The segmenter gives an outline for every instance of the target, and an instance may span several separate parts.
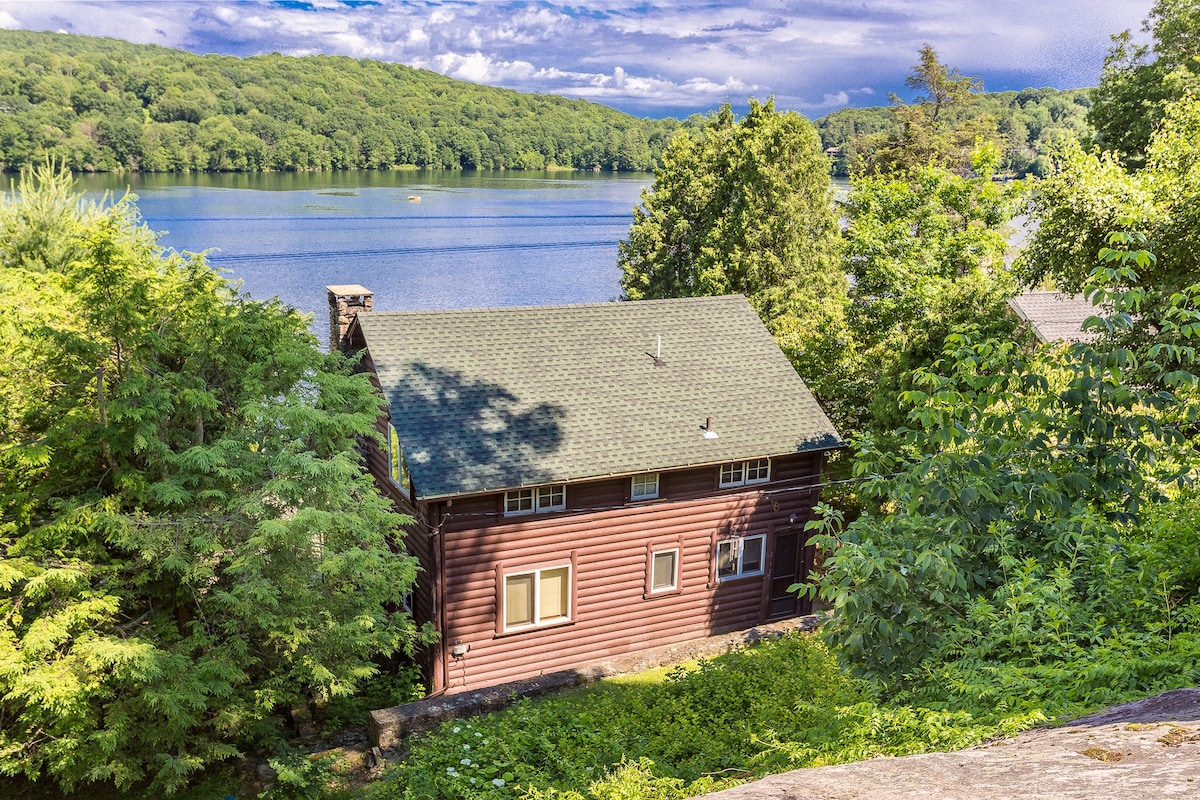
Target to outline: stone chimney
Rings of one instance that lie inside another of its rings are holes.
[[[331,285],[326,287],[329,307],[330,331],[329,348],[331,352],[342,348],[351,323],[358,313],[370,313],[373,309],[373,292],[363,286],[356,284],[352,285]]]

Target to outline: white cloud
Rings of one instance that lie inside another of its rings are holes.
[[[641,112],[684,114],[707,110],[726,100],[739,104],[748,95],[777,95],[779,105],[824,112],[840,104],[875,102],[890,91],[904,92],[903,81],[923,43],[933,44],[943,61],[970,75],[981,75],[989,89],[1000,79],[1066,87],[1095,83],[1111,33],[1137,26],[1155,0],[1058,0],[1048,3],[983,0],[868,0],[798,3],[785,0],[683,0],[669,4],[631,0],[516,2],[458,2],[451,0],[350,5],[334,0],[312,0],[309,8],[264,0],[174,0],[170,2],[105,2],[101,0],[0,0],[0,27],[67,31],[238,55],[277,51],[289,54],[323,53],[392,60],[433,69],[456,78],[518,89],[586,97]]]
[[[527,79],[536,73],[533,65],[523,61],[497,61],[477,51],[470,54],[444,53],[436,55],[429,59],[418,59],[413,61],[413,66],[432,69],[453,78],[479,83],[503,83],[510,81]]]

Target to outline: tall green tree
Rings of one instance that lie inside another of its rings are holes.
[[[1018,183],[1001,184],[990,180],[996,154],[994,148],[981,147],[974,162],[982,177],[964,178],[945,168],[926,166],[906,176],[865,175],[852,179],[850,193],[841,205],[847,221],[843,253],[845,270],[854,279],[847,319],[857,354],[852,367],[843,373],[834,402],[847,429],[886,432],[903,424],[906,411],[896,400],[907,386],[909,372],[940,358],[944,337],[969,329],[996,337],[1011,333],[1014,324],[1005,303],[1017,290],[1005,266],[1009,222],[1022,202],[1025,187]]]
[[[1145,165],[1153,133],[1163,120],[1166,104],[1200,92],[1200,2],[1196,0],[1157,0],[1141,28],[1153,38],[1150,44],[1137,44],[1128,30],[1113,36],[1113,45],[1107,57],[1100,83],[1093,92],[1093,105],[1088,114],[1088,121],[1095,130],[1097,143],[1102,150],[1113,152],[1126,167],[1137,169]]]
[[[618,245],[624,300],[744,293],[793,358],[802,376],[817,385],[829,375],[828,348],[839,338],[847,283],[838,261],[839,239],[837,222],[831,203],[828,164],[812,126],[797,113],[776,111],[773,100],[762,104],[752,99],[746,117],[737,120],[727,104],[695,134],[684,130],[669,142],[653,185],[644,192],[627,239]]]
[[[919,60],[905,80],[907,86],[918,93],[912,104],[906,104],[894,94],[890,96],[894,125],[887,131],[856,138],[853,147],[860,162],[853,168],[856,174],[906,175],[929,165],[951,169],[963,173],[969,172],[971,154],[979,137],[994,138],[997,122],[990,116],[969,116],[958,113],[972,105],[983,88],[979,79],[942,64],[932,46],[926,44],[920,49]]]
[[[346,696],[377,671],[373,658],[404,652],[420,635],[407,615],[392,610],[414,578],[415,561],[398,551],[404,518],[394,513],[364,472],[356,443],[372,433],[381,407],[367,379],[339,355],[321,353],[304,317],[276,302],[251,301],[197,257],[162,252],[129,198],[107,206],[86,203],[71,193],[69,178],[45,169],[0,200],[0,458],[0,773],[56,781],[67,788],[98,781],[154,792],[172,791],[205,766],[271,741],[282,710],[316,699]]]

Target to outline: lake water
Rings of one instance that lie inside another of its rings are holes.
[[[283,174],[84,176],[79,187],[95,198],[108,190],[119,196],[127,187],[138,196],[138,208],[165,248],[195,252],[212,249],[208,261],[240,281],[251,296],[264,299],[274,296],[314,316],[314,331],[323,332],[327,313],[324,285],[359,283],[374,291],[377,311],[571,303],[605,301],[618,296],[617,242],[627,237],[634,207],[653,176],[574,172],[464,173],[416,171]]]

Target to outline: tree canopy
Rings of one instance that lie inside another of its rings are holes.
[[[1151,44],[1137,44],[1128,30],[1113,36],[1113,45],[1107,57],[1100,83],[1093,91],[1094,102],[1087,119],[1096,131],[1096,141],[1101,149],[1115,153],[1122,164],[1135,169],[1145,165],[1153,134],[1164,118],[1166,105],[1200,90],[1200,3],[1195,0],[1157,0],[1143,24],[1143,31],[1152,37]]]
[[[838,262],[839,232],[831,203],[828,164],[810,123],[796,113],[775,111],[773,100],[763,103],[751,99],[747,115],[738,121],[728,105],[709,118],[699,133],[681,132],[669,143],[653,185],[644,192],[627,239],[618,245],[623,297],[630,300],[735,293],[745,294],[808,380],[817,383],[827,377],[827,366],[812,347],[823,338],[817,331],[840,326],[846,283]]]
[[[1019,182],[995,183],[985,163],[996,151],[983,147],[974,162],[983,176],[966,179],[942,167],[926,166],[907,176],[868,175],[852,179],[850,192],[841,205],[847,223],[844,235],[844,268],[853,280],[847,317],[854,356],[842,371],[836,394],[828,397],[840,423],[850,430],[889,431],[904,424],[905,412],[896,399],[907,386],[909,372],[939,358],[945,337],[969,329],[995,336],[1011,334],[1016,325],[1005,304],[1017,289],[1005,265],[1008,225],[1023,199],[1025,187]]]
[[[940,63],[933,48],[927,44],[920,50],[919,61],[906,79],[906,85],[919,93],[912,104],[905,104],[896,94],[891,96],[893,124],[880,132],[858,137],[853,146],[856,158],[862,161],[852,171],[863,174],[903,175],[931,165],[967,173],[971,152],[981,138],[991,138],[996,132],[996,120],[988,115],[959,115],[955,119],[951,113],[971,106],[982,89],[982,82],[978,78],[961,75],[958,71]]]
[[[275,302],[252,301],[205,264],[203,257],[163,252],[139,219],[131,197],[109,205],[87,203],[71,193],[69,177],[43,169],[0,200],[0,496],[0,773],[52,779],[67,788],[98,780],[157,792],[173,790],[202,768],[272,739],[281,713],[308,700],[347,695],[378,670],[373,659],[411,649],[419,635],[408,615],[393,610],[415,576],[415,561],[398,551],[402,522],[365,473],[356,446],[360,437],[373,435],[381,406],[367,379],[339,354],[321,354],[303,316]]]
[[[1196,449],[1188,437],[1197,416],[1194,342],[1200,285],[1181,294],[1163,329],[1185,342],[1167,356],[1179,366],[1169,389],[1141,385],[1138,353],[1081,343],[1026,350],[1013,341],[960,334],[948,337],[942,358],[913,372],[913,386],[904,399],[913,406],[899,446],[878,447],[870,437],[859,439],[856,467],[866,496],[879,504],[845,526],[841,513],[826,507],[817,538],[830,554],[820,591],[836,610],[827,634],[850,669],[875,680],[888,694],[969,706],[993,697],[1034,707],[1051,691],[1082,705],[1103,705],[1133,687],[1146,692],[1194,683],[1200,639],[1197,635],[1197,573],[1194,561],[1175,553],[1182,535],[1194,547],[1198,533],[1194,522],[1182,525],[1161,501],[1172,499],[1195,509]],[[1113,314],[1095,325],[1122,324],[1140,305],[1134,266],[1150,260],[1137,239],[1116,231],[1091,284]]]
[[[1092,102],[1090,90],[1060,90],[1048,88],[1028,88],[1018,91],[972,93],[972,102],[940,110],[938,118],[952,127],[972,131],[986,131],[988,139],[995,142],[1000,151],[998,173],[1019,177],[1031,174],[1041,177],[1050,173],[1052,156],[1058,142],[1090,136],[1091,129],[1085,119]],[[833,148],[834,175],[845,176],[869,172],[868,163],[874,143],[886,138],[899,138],[899,122],[894,106],[841,109],[814,122],[825,148]],[[978,119],[992,120],[995,127],[974,121]],[[973,147],[973,141],[964,141],[964,146]]]
[[[392,63],[325,56],[294,58],[275,54],[243,58],[195,54],[165,48],[76,35],[0,30],[0,168],[13,171],[51,158],[75,171],[238,171],[383,168],[405,165],[442,169],[541,169],[551,166],[612,170],[651,170],[667,137],[679,124],[673,120],[641,120],[594,103],[483,86]]]
[[[1163,342],[1163,321],[1170,312],[1177,293],[1200,281],[1195,255],[1200,245],[1200,182],[1197,178],[1197,160],[1200,156],[1200,99],[1186,96],[1163,107],[1163,119],[1147,144],[1145,166],[1134,174],[1126,171],[1115,153],[1086,153],[1077,145],[1064,150],[1058,172],[1039,185],[1030,213],[1039,225],[1016,265],[1017,276],[1028,285],[1048,283],[1065,292],[1082,291],[1112,230],[1128,230],[1145,238],[1145,249],[1155,257],[1137,266],[1138,286],[1145,296],[1129,325],[1104,332],[1114,343],[1145,355],[1151,344]]]

